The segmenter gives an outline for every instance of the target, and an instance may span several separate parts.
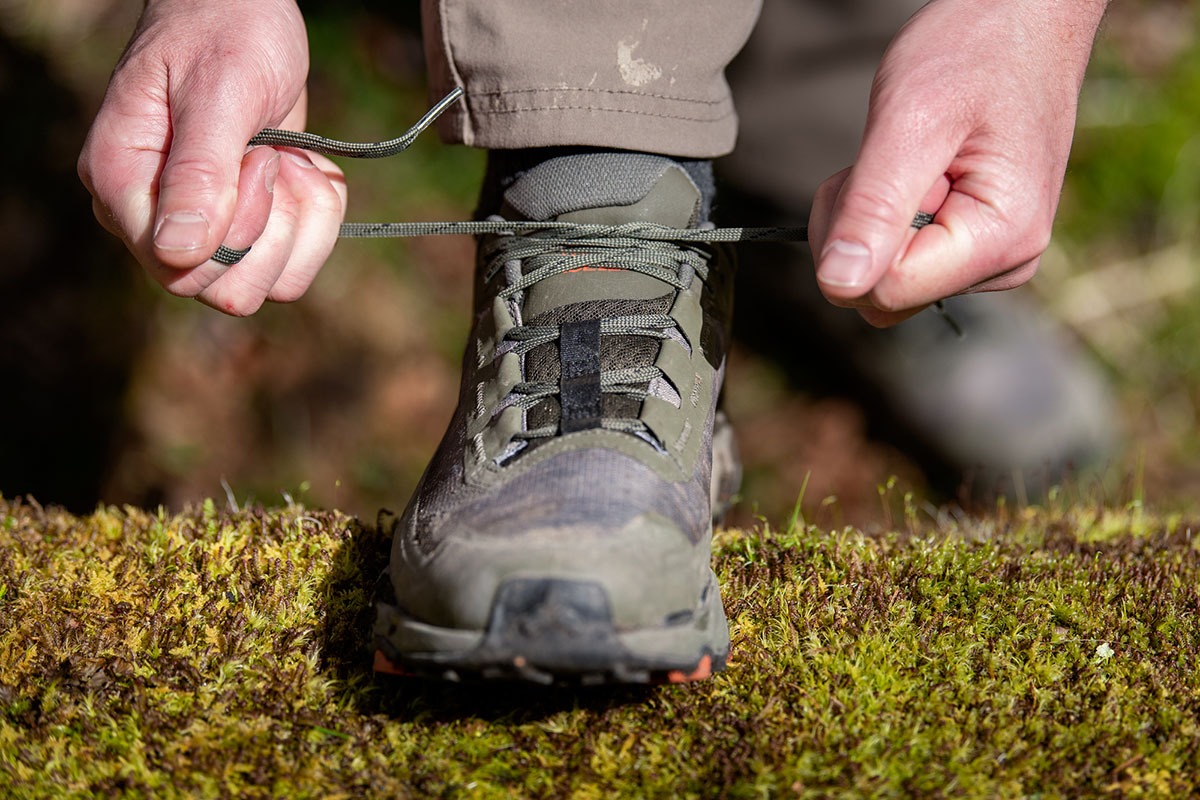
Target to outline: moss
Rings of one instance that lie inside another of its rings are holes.
[[[373,676],[366,651],[371,587],[386,558],[387,541],[377,528],[339,514],[294,506],[225,513],[211,503],[177,514],[105,507],[82,519],[28,502],[0,501],[0,788],[6,796],[537,796],[1043,796],[1182,796],[1200,791],[1200,643],[1197,526],[1142,510],[1065,507],[1006,511],[988,519],[924,524],[910,516],[903,531],[869,536],[854,530],[724,531],[716,550],[735,642],[729,670],[711,680],[688,686],[575,691],[506,685],[452,686]]]

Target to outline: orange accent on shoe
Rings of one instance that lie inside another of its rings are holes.
[[[411,675],[393,662],[380,650],[376,650],[374,656],[373,670],[377,672],[407,676]]]
[[[694,671],[687,673],[681,670],[677,670],[669,671],[667,678],[669,683],[681,683],[699,680],[707,678],[712,675],[712,661],[711,656],[705,655],[698,663]]]
[[[623,271],[621,268],[609,267],[581,266],[564,271],[567,273],[600,271]]]

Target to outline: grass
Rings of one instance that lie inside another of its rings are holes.
[[[1044,508],[1002,509],[986,521],[904,515],[897,530],[869,536],[855,530],[825,531],[799,521],[789,530],[723,531],[715,551],[735,643],[729,670],[711,680],[687,686],[576,691],[503,685],[455,686],[371,675],[367,647],[370,587],[387,557],[387,539],[377,528],[339,514],[299,507],[221,511],[210,501],[175,515],[109,507],[80,518],[28,501],[0,500],[0,792],[9,797],[507,796],[944,797],[1179,797],[1200,791],[1199,526],[1143,510],[1139,502],[1118,510],[1057,501]]]

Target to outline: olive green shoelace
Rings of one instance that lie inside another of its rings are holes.
[[[509,352],[524,356],[538,346],[560,340],[564,332],[559,324],[527,324],[520,319],[523,293],[544,279],[581,269],[622,270],[644,274],[678,290],[687,290],[694,279],[707,280],[711,253],[702,244],[665,237],[662,226],[640,223],[614,225],[537,225],[522,235],[497,235],[481,244],[485,284],[504,271],[507,285],[496,294],[501,300],[510,301],[517,324],[507,331],[495,354],[497,358]],[[669,379],[661,368],[647,363],[606,369],[599,373],[600,395],[617,395],[641,401],[656,393],[652,388]],[[660,339],[681,338],[677,321],[666,313],[639,313],[601,319],[599,336],[636,336]],[[560,395],[559,383],[523,381],[515,385],[498,410],[511,405],[528,412],[544,401]],[[650,436],[650,430],[639,418],[603,417],[599,426],[606,429]],[[557,436],[558,425],[544,425],[519,432],[514,438],[516,447],[529,440]],[[478,455],[484,451],[481,437],[474,442]],[[506,221],[497,223],[504,231],[488,231],[506,233],[510,227]],[[679,397],[662,399],[678,404]]]
[[[265,129],[250,139],[249,145],[284,146],[307,150],[325,155],[359,158],[383,158],[401,153],[450,106],[463,97],[463,89],[456,87],[400,137],[380,143],[360,143],[340,141],[305,132]],[[343,223],[338,234],[343,238],[406,237],[414,236],[513,233],[523,234],[546,231],[600,235],[606,230],[605,226],[592,226],[561,222],[467,221],[439,223],[429,222],[405,223]],[[807,239],[807,227],[678,229],[646,224],[635,230],[621,225],[621,233],[649,240],[683,242],[739,242],[762,241],[803,242]],[[239,250],[222,245],[211,258],[223,264],[234,265],[250,252],[250,247]],[[914,219],[913,226],[919,228],[931,223],[934,215],[921,212]]]
[[[781,242],[807,242],[808,232],[806,226],[751,228],[738,227],[681,229],[646,223],[636,223],[614,226],[557,222],[487,220],[483,221],[393,223],[342,223],[338,236],[345,238],[410,237],[418,236],[507,234],[544,239],[537,247],[542,249],[547,241],[603,243],[605,239],[621,239],[619,246],[626,248],[636,242],[639,256],[623,256],[618,267],[638,269],[634,265],[648,253],[663,253],[685,243],[724,243],[766,241]],[[463,90],[457,86],[400,137],[380,143],[361,143],[338,141],[307,132],[265,129],[250,139],[249,145],[283,146],[307,150],[325,155],[359,158],[383,158],[401,153],[450,106],[463,97]],[[211,259],[231,267],[245,257],[252,248],[236,249],[221,245]],[[959,337],[963,335],[962,328],[946,313],[940,301],[934,306]],[[933,222],[933,215],[919,211],[911,224],[915,229]]]

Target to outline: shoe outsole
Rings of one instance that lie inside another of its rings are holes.
[[[496,593],[486,631],[468,632],[434,627],[416,620],[384,600],[377,601],[374,668],[377,672],[454,681],[510,680],[534,683],[579,685],[681,683],[704,679],[724,668],[729,649],[728,628],[714,580],[701,599],[700,607],[681,621],[648,630],[621,632],[614,627],[607,597],[599,584],[556,578],[524,578],[507,581]]]
[[[498,680],[519,681],[544,685],[564,685],[597,686],[617,684],[680,684],[706,679],[725,668],[726,658],[704,654],[691,669],[644,669],[634,664],[614,663],[599,669],[566,673],[543,670],[520,661],[519,657],[511,664],[494,664],[485,668],[472,670],[460,667],[433,666],[401,658],[399,663],[393,661],[381,650],[375,650],[373,668],[375,672],[406,677],[458,682],[480,682]]]

